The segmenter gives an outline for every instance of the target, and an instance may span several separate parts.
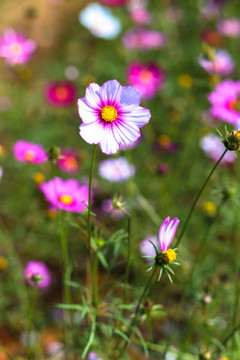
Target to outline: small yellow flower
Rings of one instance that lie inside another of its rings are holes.
[[[203,205],[203,209],[205,213],[209,216],[214,216],[216,213],[216,204],[210,201],[206,201]]]
[[[33,179],[36,184],[40,184],[45,181],[45,176],[44,174],[40,172],[36,172],[35,174],[34,172]]]
[[[181,74],[178,78],[178,82],[180,86],[180,87],[185,88],[187,89],[192,87],[194,82],[192,77],[188,74]]]
[[[177,110],[174,110],[170,112],[168,116],[169,116],[169,119],[170,121],[176,123],[174,122],[179,122],[181,119],[180,111],[179,113]]]
[[[158,143],[162,146],[164,147],[170,145],[171,141],[170,137],[167,135],[163,134],[159,136],[158,139]]]
[[[2,257],[0,257],[0,270],[2,270],[6,269],[7,265],[8,267],[8,262],[6,258]]]

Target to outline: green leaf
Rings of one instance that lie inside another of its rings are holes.
[[[96,324],[95,317],[93,318],[92,316],[92,325],[90,335],[87,343],[83,351],[82,355],[82,359],[84,359],[90,348],[94,339],[96,327]]]

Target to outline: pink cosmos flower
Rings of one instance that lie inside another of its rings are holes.
[[[75,150],[67,149],[62,149],[60,152],[60,157],[56,162],[56,164],[59,168],[61,170],[64,172],[68,173],[72,173],[74,174],[78,172],[79,168],[79,159],[76,151]]]
[[[77,89],[75,85],[69,82],[63,81],[58,81],[60,82],[55,82],[49,83],[45,88],[45,92],[44,90],[45,97],[49,105],[57,107],[63,107],[72,105],[75,102],[76,98]]]
[[[230,74],[234,69],[234,62],[233,62],[231,57],[226,51],[222,50],[219,50],[215,52],[214,57],[213,59],[204,59],[201,55],[199,59],[199,64],[203,67],[205,71],[212,75],[217,75],[224,76]]]
[[[152,30],[140,28],[139,28],[128,31],[123,37],[123,42],[126,47],[130,49],[139,49],[143,50],[156,49],[162,48],[165,44],[166,43],[166,39],[164,35],[160,32]]]
[[[240,113],[240,81],[226,80],[217,85],[214,91],[208,95],[208,99],[212,105],[210,112],[212,116],[217,117],[225,121],[237,126],[239,125]]]
[[[42,262],[40,262],[32,260],[28,262],[24,270],[23,274],[26,281],[28,283],[32,286],[34,286],[40,288],[48,288],[51,283],[51,277],[50,272],[47,266]]]
[[[209,157],[211,161],[215,162],[219,159],[222,154],[224,150],[224,146],[223,144],[218,138],[215,134],[209,134],[205,136],[200,140],[200,146],[208,157]],[[228,151],[223,158],[220,163],[221,166],[228,165],[232,165],[236,159],[234,155],[231,151]]]
[[[120,145],[130,145],[136,141],[141,135],[139,128],[149,122],[151,115],[149,110],[139,106],[140,102],[140,95],[137,90],[129,86],[123,86],[116,80],[111,80],[104,83],[101,87],[95,83],[90,84],[86,90],[85,97],[78,100],[78,107],[79,115],[82,120],[80,127],[80,135],[84,140],[90,144],[99,144],[102,151],[106,154],[112,154],[118,151]]]
[[[127,70],[127,80],[130,85],[137,89],[144,98],[153,98],[156,92],[162,88],[164,83],[165,77],[165,73],[158,65],[154,63],[150,63],[145,65],[138,61],[133,61],[129,66]]]
[[[24,34],[18,33],[11,28],[7,28],[4,33],[0,38],[0,56],[5,58],[7,64],[12,65],[23,65],[27,63],[30,58],[36,47],[36,43],[32,40],[27,40]]]
[[[35,164],[37,164],[45,162],[48,158],[48,156],[44,149],[41,145],[36,144],[27,142],[23,140],[19,140],[14,144],[13,149],[13,150],[15,157],[18,161],[30,163]]]
[[[240,35],[240,20],[235,18],[231,18],[231,19],[220,20],[217,26],[218,30],[222,35],[233,38],[238,38]]]
[[[126,4],[126,2],[129,0],[100,0],[100,1],[102,4],[114,7],[115,6],[120,6]]]
[[[139,245],[140,250],[143,255],[146,256],[146,260],[149,262],[154,262],[154,257],[156,256],[156,252],[154,246],[153,248],[152,242],[156,247],[158,251],[159,249],[159,244],[157,238],[157,236],[152,235],[144,238],[145,239],[141,241]]]
[[[176,217],[171,220],[170,217],[167,217],[163,222],[159,230],[159,238],[160,248],[162,252],[166,251],[169,247],[175,235],[180,220]]]
[[[77,180],[73,179],[63,180],[57,177],[49,181],[40,184],[39,188],[44,194],[46,199],[52,206],[66,211],[77,212],[83,212],[87,206],[88,198],[88,194],[89,188],[85,185],[80,185]]]
[[[113,206],[113,200],[111,199],[106,199],[104,200],[103,201],[101,207],[103,211],[107,214],[110,214],[110,217],[115,220],[117,220],[124,216],[125,214],[122,210],[118,209],[115,209]]]
[[[150,23],[151,21],[151,16],[150,14],[143,6],[139,5],[133,5],[130,9],[130,16],[133,21],[138,24],[145,25]]]
[[[99,166],[99,173],[101,177],[110,181],[115,182],[121,182],[127,180],[127,179],[135,174],[135,168],[134,166],[129,164],[127,160],[123,157],[121,157],[114,159],[110,159],[102,161]]]

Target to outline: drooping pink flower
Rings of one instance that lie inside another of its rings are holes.
[[[23,274],[26,281],[28,283],[32,286],[34,286],[40,288],[48,288],[51,283],[51,277],[50,272],[47,266],[42,262],[40,262],[32,260],[28,262],[24,270]]]
[[[223,144],[215,134],[209,134],[205,136],[200,140],[200,146],[208,157],[210,158],[210,160],[214,162],[218,161],[224,150],[224,146]],[[234,152],[228,151],[223,158],[220,163],[221,166],[228,165],[232,165],[236,159],[233,153]]]
[[[2,36],[0,36],[0,56],[5,58],[7,64],[12,65],[23,65],[27,63],[32,55],[36,47],[36,43],[32,40],[27,40],[24,34],[15,32],[16,31],[10,28],[7,28]]]
[[[127,70],[127,79],[128,83],[139,91],[142,97],[146,98],[152,98],[163,86],[165,78],[165,73],[157,64],[153,63],[144,64],[138,61],[133,61],[129,66]]]
[[[45,97],[49,105],[56,107],[63,107],[70,106],[74,103],[76,99],[77,89],[75,85],[70,82],[63,81],[59,81],[57,82],[52,82],[46,85],[44,92]]]
[[[208,99],[212,106],[210,110],[211,115],[225,121],[237,126],[239,125],[240,113],[240,81],[226,80],[216,86],[215,90],[208,95]]]
[[[140,93],[132,87],[128,86],[123,86],[116,80],[111,80],[104,83],[101,87],[95,83],[90,84],[86,90],[85,97],[78,100],[78,107],[79,115],[82,120],[80,127],[80,135],[84,140],[90,144],[99,144],[102,151],[106,154],[112,154],[118,151],[120,145],[132,145],[141,135],[139,128],[140,128],[149,122],[151,115],[149,110],[139,106],[140,102]]]
[[[162,252],[167,251],[175,235],[180,220],[176,217],[171,220],[170,217],[167,217],[163,222],[159,230],[159,238],[160,248]]]
[[[218,75],[222,76],[229,75],[234,69],[234,63],[229,53],[223,50],[218,50],[213,55],[213,59],[206,59],[202,56],[200,56],[199,60],[199,64],[203,67],[205,71],[212,75]]]
[[[220,20],[217,26],[218,30],[222,35],[233,38],[237,38],[240,37],[240,20],[236,18],[230,18],[232,19],[228,19]]]
[[[49,181],[40,184],[39,188],[44,194],[46,199],[53,207],[67,211],[74,212],[83,212],[87,206],[88,198],[88,193],[89,189],[87,185],[80,185],[77,180],[73,179],[63,180],[57,177]]]
[[[13,149],[13,150],[15,157],[18,161],[30,163],[35,164],[37,164],[45,162],[48,158],[48,156],[46,152],[42,146],[37,144],[27,142],[24,140],[19,140],[14,144]]]
[[[125,4],[127,4],[125,3],[129,0],[100,0],[100,1],[102,4],[114,7],[117,6],[121,6]]]
[[[145,50],[154,49],[158,49],[162,48],[165,44],[166,43],[166,39],[164,35],[160,32],[153,30],[146,29],[142,28],[136,28],[125,33],[123,37],[123,43],[127,48],[132,49],[138,49]]]
[[[99,173],[101,177],[110,181],[115,182],[121,182],[126,180],[130,177],[132,177],[135,173],[135,168],[134,166],[129,164],[127,160],[123,157],[121,157],[114,159],[110,159],[102,161],[99,166]]]
[[[60,168],[59,169],[63,171],[63,172],[70,173],[74,174],[78,172],[79,168],[79,160],[78,155],[76,151],[71,149],[61,149],[60,152],[60,158],[56,161],[56,165]]]

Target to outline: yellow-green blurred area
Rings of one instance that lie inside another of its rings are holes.
[[[57,359],[46,351],[47,345],[54,342],[63,342],[62,313],[55,305],[62,302],[62,277],[63,273],[60,243],[59,216],[50,208],[38,188],[38,184],[55,176],[67,179],[72,177],[87,185],[93,148],[78,135],[81,122],[78,114],[77,98],[84,97],[86,87],[93,81],[101,85],[107,80],[116,79],[123,85],[127,85],[126,71],[130,61],[156,62],[166,73],[165,86],[151,99],[141,101],[141,106],[150,109],[152,116],[149,124],[141,129],[141,139],[133,149],[106,156],[98,147],[94,171],[93,236],[99,249],[104,249],[107,262],[111,261],[113,248],[105,249],[106,242],[116,231],[123,229],[117,265],[106,277],[106,270],[100,259],[98,280],[101,288],[99,318],[106,322],[107,315],[118,309],[123,291],[119,284],[124,279],[127,249],[127,215],[116,221],[102,212],[102,201],[121,194],[132,215],[132,259],[130,275],[131,290],[127,303],[135,305],[148,278],[148,263],[139,250],[139,242],[150,235],[157,235],[162,221],[168,216],[181,219],[176,240],[198,191],[213,167],[213,163],[208,159],[199,145],[200,139],[209,132],[218,135],[216,127],[225,135],[225,122],[210,123],[202,121],[202,114],[211,107],[206,96],[223,78],[209,75],[199,66],[198,59],[204,48],[204,31],[216,31],[217,19],[239,17],[239,1],[225,1],[217,18],[207,19],[201,11],[208,1],[180,0],[148,0],[147,8],[153,18],[147,28],[163,32],[166,36],[166,47],[145,51],[126,49],[122,41],[123,34],[134,26],[126,6],[111,8],[112,13],[120,20],[122,27],[120,35],[111,40],[97,38],[79,22],[78,15],[91,1],[77,0],[0,0],[0,37],[7,28],[25,32],[27,39],[35,40],[37,47],[27,65],[11,67],[0,57],[0,163],[3,173],[0,183],[0,345],[17,360],[26,359],[24,340],[32,290],[23,280],[23,270],[26,263],[32,259],[45,262],[51,271],[53,280],[50,289],[39,293],[34,320],[36,343],[34,359]],[[199,359],[199,353],[210,351],[214,360],[221,355],[233,360],[240,360],[240,332],[235,332],[231,340],[224,343],[224,339],[239,323],[239,248],[240,244],[239,199],[240,164],[237,158],[231,167],[218,167],[200,198],[177,252],[180,265],[174,268],[173,285],[164,275],[159,283],[155,281],[149,294],[151,307],[161,303],[163,312],[152,314],[146,323],[144,316],[139,326],[141,333],[150,344],[151,358],[144,355],[139,337],[135,336],[134,341],[123,359],[173,359],[163,354],[171,349],[184,353],[179,359]],[[43,145],[47,151],[53,146],[77,150],[80,161],[80,171],[74,175],[63,173],[49,161],[39,165],[18,162],[13,155],[13,144],[20,139]],[[65,213],[65,222],[68,229],[68,235],[72,280],[84,286],[89,285],[86,280],[87,236],[87,214]],[[77,76],[71,81],[77,88],[76,102],[68,107],[54,107],[47,102],[44,93],[47,83],[66,80],[66,69],[70,67],[77,69]],[[137,168],[134,178],[122,183],[112,183],[100,177],[98,171],[100,161],[122,155]],[[221,37],[217,44],[207,44],[213,48],[224,48],[230,53],[236,64],[233,74],[227,77],[240,80],[240,39]],[[78,360],[88,339],[88,320],[82,320],[80,311],[76,311],[72,336]],[[105,348],[111,340],[111,333],[99,328],[91,349],[107,360]],[[73,303],[82,304],[82,292],[73,288]],[[117,318],[111,321],[117,329],[123,329],[124,325]],[[160,164],[167,164],[168,171],[159,171]],[[0,349],[0,360],[9,359]],[[167,150],[172,143],[173,151]],[[229,132],[234,127],[227,125]]]

